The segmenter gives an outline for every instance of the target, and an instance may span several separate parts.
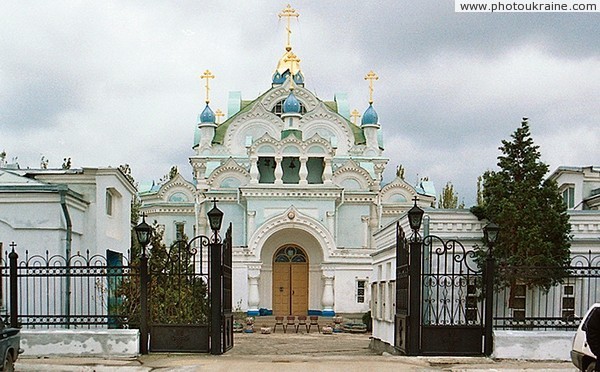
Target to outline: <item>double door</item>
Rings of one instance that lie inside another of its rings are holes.
[[[308,311],[308,262],[275,262],[273,269],[273,307],[274,315],[306,315]]]

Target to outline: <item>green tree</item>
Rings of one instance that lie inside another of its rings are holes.
[[[483,192],[482,188],[483,176],[479,175],[477,179],[477,185],[476,204],[478,206],[482,206],[484,202],[483,199]]]
[[[148,303],[151,322],[165,324],[206,324],[209,312],[208,293],[205,277],[197,275],[193,254],[188,250],[187,239],[177,241],[167,248],[163,241],[164,231],[155,221],[153,225],[154,231],[148,250],[148,264],[150,279],[149,286]],[[140,278],[139,271],[135,270],[132,276],[121,282],[117,291],[119,298],[117,314],[128,317],[129,325],[136,326],[140,324]],[[131,266],[136,267],[140,266],[141,247],[134,235],[132,245]]]
[[[458,194],[454,192],[454,188],[451,182],[447,182],[441,194],[440,193],[440,198],[438,202],[438,208],[443,209],[454,209],[458,207]]]
[[[512,141],[503,140],[500,149],[503,153],[498,158],[499,171],[487,171],[483,176],[482,203],[471,210],[478,216],[493,221],[499,225],[501,230],[493,250],[497,265],[496,280],[497,287],[510,287],[512,300],[515,285],[522,284],[532,287],[539,287],[545,290],[560,282],[566,275],[565,267],[569,263],[570,235],[570,226],[565,204],[559,194],[555,182],[544,179],[549,167],[540,160],[539,146],[534,145],[527,120],[525,117],[520,127],[511,135]]]

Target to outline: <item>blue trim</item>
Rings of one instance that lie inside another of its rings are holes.
[[[335,316],[335,311],[330,310],[330,311],[323,310],[321,315],[325,317],[331,317]]]
[[[259,311],[257,310],[248,310],[247,313],[248,316],[259,316]]]
[[[322,311],[320,310],[310,310],[309,308],[308,313],[308,315],[311,316],[322,316]]]

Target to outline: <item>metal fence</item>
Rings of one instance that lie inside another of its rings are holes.
[[[128,258],[116,252],[108,251],[106,256],[92,254],[88,251],[83,254],[78,253],[68,258],[58,255],[50,255],[48,251],[41,255],[36,254],[30,255],[27,250],[21,258],[15,251],[16,245],[12,243],[11,250],[3,255],[0,270],[0,281],[3,315],[9,323],[25,328],[120,328],[128,326],[128,319],[119,308],[123,296],[118,292],[122,283],[140,275],[138,266],[131,266]],[[12,309],[16,306],[18,310],[16,314]]]
[[[570,266],[565,268],[566,274],[561,284],[556,285],[547,290],[527,287],[526,285],[517,283],[512,288],[504,288],[495,294],[494,305],[494,328],[498,329],[523,330],[575,330],[589,307],[593,304],[600,301],[600,255],[593,255],[591,251],[586,254],[572,256]],[[511,268],[512,271],[531,272],[530,268],[521,267]],[[544,272],[545,268],[536,268],[536,275]],[[547,268],[548,271],[556,269]]]

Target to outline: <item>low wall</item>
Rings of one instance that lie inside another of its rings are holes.
[[[82,356],[111,357],[135,357],[139,355],[139,330],[135,329],[95,330],[41,330],[21,329],[21,348],[24,350],[23,357]]]
[[[575,334],[575,331],[510,331],[494,330],[494,348],[492,357],[496,359],[542,360],[571,361],[570,354],[572,346],[572,340]],[[380,353],[386,352],[392,354],[397,354],[392,345],[386,341],[373,337],[369,346],[374,351]]]
[[[494,348],[493,357],[500,359],[546,360],[553,360],[570,361],[570,351],[572,347],[572,340],[576,331],[504,331],[498,330],[494,332]]]

